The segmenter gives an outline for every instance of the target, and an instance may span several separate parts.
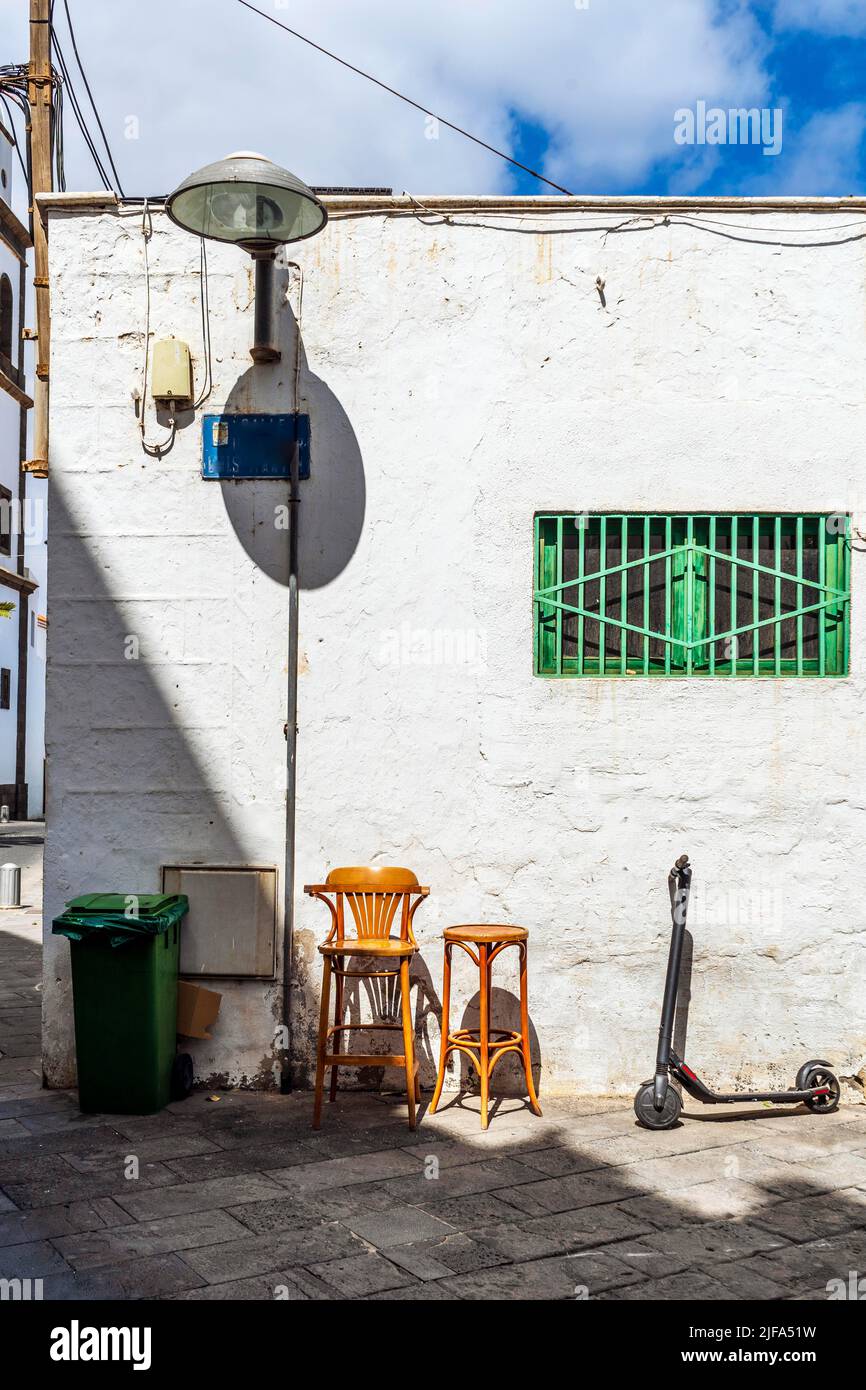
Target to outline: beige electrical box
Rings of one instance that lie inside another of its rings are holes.
[[[275,866],[253,865],[164,865],[162,871],[163,892],[187,894],[190,906],[181,928],[179,973],[183,976],[273,979],[275,974],[277,911],[277,871]]]
[[[154,400],[166,406],[190,406],[193,398],[191,357],[187,343],[173,337],[156,340],[153,349],[151,376],[151,393]]]

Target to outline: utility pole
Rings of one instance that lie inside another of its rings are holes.
[[[30,111],[30,143],[32,190],[31,224],[34,247],[34,282],[37,337],[34,400],[33,456],[26,470],[45,477],[48,470],[48,409],[50,338],[50,318],[47,235],[36,201],[37,194],[52,192],[52,165],[51,142],[52,107],[51,36],[49,10],[50,0],[30,0],[30,51],[27,86]]]

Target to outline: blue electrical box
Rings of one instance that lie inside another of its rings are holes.
[[[310,477],[310,420],[307,414],[206,414],[202,421],[202,478],[207,479],[289,479],[293,449],[297,445],[299,453],[299,477],[303,480]]]

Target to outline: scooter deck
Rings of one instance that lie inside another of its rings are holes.
[[[671,1052],[669,1063],[670,1072],[691,1097],[707,1104],[727,1104],[768,1102],[778,1104],[798,1104],[829,1093],[829,1087],[822,1087],[766,1092],[716,1093],[706,1086],[693,1070]]]

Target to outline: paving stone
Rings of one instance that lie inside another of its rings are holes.
[[[54,1176],[26,1183],[4,1183],[5,1190],[19,1208],[28,1209],[101,1197],[113,1197],[124,1204],[129,1188],[152,1190],[170,1186],[176,1182],[176,1175],[160,1164],[145,1164],[140,1169],[138,1178],[131,1180],[126,1178],[122,1170],[91,1173],[77,1173],[69,1168],[66,1176]]]
[[[295,1265],[310,1265],[322,1261],[345,1258],[357,1253],[362,1244],[336,1221],[300,1231],[288,1231],[247,1236],[238,1240],[186,1252],[183,1259],[208,1283],[219,1283],[227,1280],[265,1273],[276,1268],[288,1269]]]
[[[770,1186],[772,1178],[783,1184],[794,1179],[795,1167],[780,1160],[768,1160],[752,1142],[739,1142],[700,1151],[673,1154],[668,1156],[630,1165],[619,1170],[624,1181],[628,1181],[636,1191],[675,1191],[681,1185],[691,1185],[703,1181],[717,1181],[732,1178],[748,1181],[759,1181],[762,1186]]]
[[[365,1298],[376,1293],[410,1285],[414,1282],[411,1274],[377,1253],[365,1253],[349,1258],[311,1264],[310,1269],[315,1276],[334,1289],[339,1296],[346,1298]]]
[[[780,1200],[778,1194],[768,1193],[759,1186],[732,1178],[698,1183],[680,1188],[673,1192],[654,1192],[626,1199],[618,1204],[621,1209],[639,1219],[664,1228],[708,1220],[723,1220],[738,1217],[747,1217]]]
[[[816,1193],[857,1186],[866,1186],[866,1158],[854,1152],[838,1152],[827,1154],[814,1164],[791,1164],[792,1178],[791,1188],[795,1185],[801,1190]],[[767,1183],[778,1191],[785,1190],[786,1185],[778,1187],[776,1178],[772,1176],[767,1178]]]
[[[379,1249],[388,1249],[393,1246],[414,1243],[428,1239],[436,1239],[452,1233],[454,1228],[419,1208],[410,1206],[395,1206],[384,1212],[369,1214],[348,1218],[345,1223],[352,1231]]]
[[[249,1174],[236,1177],[172,1186],[144,1192],[126,1192],[114,1195],[120,1206],[138,1221],[155,1220],[163,1217],[227,1207],[279,1196],[283,1189],[276,1183],[260,1174]]]
[[[418,1261],[425,1267],[427,1261],[434,1260],[448,1275],[469,1273],[473,1271],[490,1268],[505,1262],[505,1258],[472,1235],[457,1231],[438,1238],[410,1244],[391,1247],[387,1252],[389,1257],[402,1266],[414,1272]],[[427,1279],[431,1276],[419,1273],[418,1277]]]
[[[420,1164],[417,1159],[399,1149],[395,1149],[334,1159],[272,1171],[270,1175],[274,1180],[284,1183],[294,1191],[307,1189],[328,1190],[335,1187],[378,1180],[385,1180],[404,1174],[420,1172]]]
[[[68,1128],[43,1136],[28,1136],[5,1141],[0,1140],[0,1182],[9,1169],[9,1164],[20,1163],[22,1179],[26,1177],[25,1161],[30,1162],[51,1155],[94,1152],[116,1144],[120,1137],[116,1131],[105,1126],[73,1130]]]
[[[336,1218],[337,1214],[332,1203],[325,1197],[303,1200],[286,1193],[277,1198],[248,1203],[236,1208],[228,1208],[229,1214],[247,1230],[262,1234],[305,1229]]]
[[[222,1154],[217,1145],[200,1135],[174,1137],[170,1134],[163,1137],[136,1142],[129,1140],[80,1154],[64,1152],[64,1157],[71,1167],[82,1173],[104,1172],[113,1169],[122,1172],[129,1158],[135,1157],[141,1166],[158,1162],[166,1165],[165,1170],[176,1174],[175,1160],[181,1160],[191,1155],[211,1156]],[[247,1171],[256,1171],[257,1165],[253,1164]]]
[[[577,1174],[560,1178],[538,1181],[515,1187],[503,1187],[496,1192],[499,1197],[517,1210],[531,1216],[571,1210],[598,1203],[615,1203],[633,1194],[633,1187],[623,1182],[618,1169],[603,1173]]]
[[[433,1199],[431,1189],[435,1184],[436,1200],[505,1188],[517,1183],[531,1183],[539,1177],[539,1173],[513,1158],[499,1157],[466,1165],[442,1169],[435,1181],[425,1177],[423,1169],[419,1168],[413,1176],[389,1181],[386,1189],[395,1202],[419,1205]]]
[[[296,1193],[285,1190],[282,1198],[283,1202],[292,1204],[291,1209],[301,1216],[320,1221],[344,1220],[363,1213],[388,1210],[395,1204],[387,1189],[387,1185],[382,1183],[353,1184],[332,1190],[317,1191],[305,1188]]]
[[[2,1052],[5,1057],[20,1057],[40,1061],[40,1054],[41,1038],[38,1032],[19,1034],[4,1033],[2,1039]]]
[[[768,1278],[754,1267],[754,1263],[750,1258],[721,1264],[715,1264],[706,1268],[705,1273],[725,1287],[738,1301],[749,1301],[776,1300],[786,1297],[787,1287]]]
[[[576,1210],[509,1223],[498,1223],[491,1227],[484,1226],[471,1230],[472,1237],[492,1250],[503,1260],[516,1261],[542,1258],[546,1256],[571,1253],[577,1250],[619,1241],[629,1248],[648,1230],[647,1226],[611,1205],[584,1207]],[[618,1245],[613,1253],[620,1257]]]
[[[406,1151],[419,1160],[426,1169],[430,1160],[435,1160],[440,1170],[447,1167],[464,1166],[471,1163],[489,1161],[493,1155],[487,1146],[475,1145],[469,1143],[440,1136],[436,1136],[429,1141],[404,1146]]]
[[[287,1151],[286,1145],[260,1145],[226,1150],[219,1148],[214,1144],[209,1144],[207,1150],[193,1150],[191,1155],[167,1159],[168,1166],[182,1181],[197,1181],[243,1173],[268,1171],[274,1169],[285,1170],[288,1162],[297,1160],[298,1165],[310,1162],[311,1147],[299,1144],[296,1152]]]
[[[8,1118],[6,1119],[0,1119],[0,1139],[10,1139],[26,1137],[30,1132],[15,1118]]]
[[[615,1288],[620,1294],[639,1277],[629,1267],[606,1252],[595,1251],[495,1267],[458,1277],[450,1281],[450,1288],[464,1299],[489,1301],[494,1300],[580,1300],[594,1297],[605,1289]]]
[[[12,1246],[90,1231],[104,1229],[106,1223],[96,1204],[84,1202],[54,1206],[32,1211],[16,1211],[0,1216],[0,1247]]]
[[[0,1248],[0,1278],[32,1278],[68,1271],[69,1266],[55,1248],[46,1241],[35,1240],[17,1245]]]
[[[44,1299],[64,1302],[84,1300],[119,1300],[159,1298],[202,1285],[202,1280],[179,1256],[173,1254],[153,1256],[126,1263],[119,1266],[84,1272],[70,1271],[64,1274],[51,1275],[44,1280]]]
[[[715,1266],[726,1261],[739,1260],[760,1252],[771,1252],[785,1247],[788,1243],[784,1238],[755,1226],[734,1222],[693,1224],[681,1229],[651,1234],[635,1242],[623,1242],[616,1250],[617,1256],[640,1270],[647,1269],[654,1276],[677,1271],[694,1265],[713,1266],[713,1273],[717,1277]],[[671,1262],[668,1270],[657,1268],[653,1262],[657,1255]]]
[[[777,1203],[755,1213],[753,1220],[755,1224],[798,1242],[833,1235],[866,1226],[866,1192],[857,1188],[849,1188],[831,1193],[825,1193],[796,1200]]]
[[[493,1224],[512,1223],[516,1218],[515,1209],[492,1192],[481,1192],[460,1196],[429,1200],[419,1204],[431,1215],[459,1230],[468,1230]]]
[[[40,1089],[34,1094],[26,1094],[0,1101],[0,1118],[15,1118],[28,1114],[50,1113],[52,1111],[60,1111],[68,1114],[75,1113],[75,1107],[66,1093],[49,1091]]]
[[[737,1295],[717,1278],[704,1272],[692,1269],[665,1278],[644,1280],[627,1287],[603,1290],[599,1296],[606,1301],[613,1299],[665,1302],[669,1301],[686,1302],[709,1301],[736,1301]]]
[[[824,1287],[832,1280],[847,1280],[852,1269],[861,1273],[866,1269],[866,1232],[860,1230],[831,1238],[809,1241],[803,1244],[789,1245],[779,1251],[753,1256],[751,1263],[756,1272],[794,1292]]]
[[[308,1301],[311,1297],[288,1274],[276,1272],[202,1287],[173,1296],[173,1301]]]
[[[455,1293],[445,1284],[441,1282],[429,1282],[384,1291],[373,1295],[369,1295],[367,1301],[459,1301],[459,1295]]]
[[[245,1228],[223,1211],[212,1211],[167,1218],[56,1238],[53,1243],[72,1268],[82,1270],[120,1264],[124,1261],[158,1254],[178,1253],[200,1246],[208,1246],[245,1235]]]

